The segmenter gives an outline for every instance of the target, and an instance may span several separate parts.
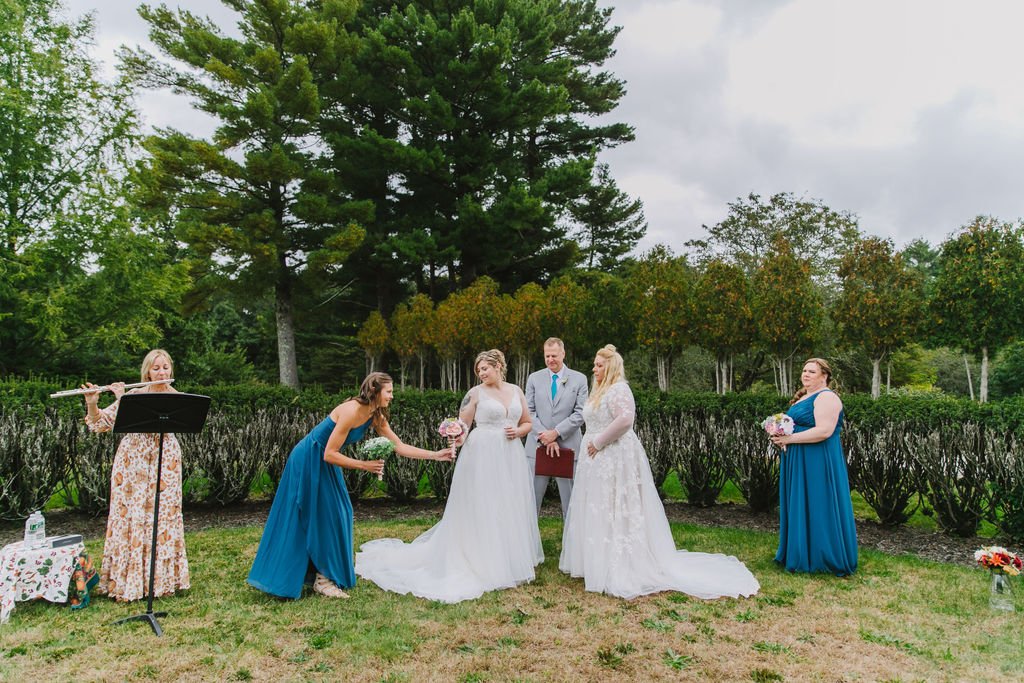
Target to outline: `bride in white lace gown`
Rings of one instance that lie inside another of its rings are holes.
[[[458,457],[445,510],[440,521],[409,544],[397,539],[379,539],[363,544],[355,558],[355,573],[389,591],[450,603],[476,598],[488,591],[512,587],[535,579],[535,568],[544,558],[538,527],[533,485],[521,439],[530,431],[531,423],[521,388],[503,381],[505,362],[502,352],[494,350],[478,354],[475,367],[481,383],[468,392],[460,409],[460,418],[467,424],[477,423],[468,435]]]
[[[594,388],[583,411],[586,427],[564,530],[559,568],[573,577],[584,577],[585,589],[629,599],[670,589],[701,598],[751,596],[759,590],[759,582],[736,557],[677,550],[643,447],[632,428],[635,414],[633,395],[625,379],[620,355],[611,344],[599,350],[594,365]]]

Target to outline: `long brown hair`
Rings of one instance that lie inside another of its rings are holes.
[[[804,366],[809,363],[815,363],[826,377],[826,383],[825,388],[835,391],[833,387],[833,372],[829,364],[825,359],[819,358],[809,358],[804,362]],[[809,392],[802,386],[796,393],[791,401],[791,405],[796,403]]]
[[[373,406],[371,416],[374,426],[379,425],[381,420],[389,421],[389,408],[379,404],[379,397],[384,385],[389,384],[394,384],[392,377],[385,372],[371,372],[362,382],[357,396],[349,397],[344,401],[354,400],[362,405]]]

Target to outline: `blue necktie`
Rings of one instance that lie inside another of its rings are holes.
[[[552,375],[551,390],[551,397],[554,401],[557,391],[557,383],[558,377],[557,373]]]

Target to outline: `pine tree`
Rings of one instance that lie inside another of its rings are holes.
[[[607,164],[600,164],[597,168],[595,183],[585,191],[582,198],[573,206],[571,213],[578,225],[577,232],[584,264],[587,269],[598,269],[606,272],[614,270],[645,234],[647,227],[640,200],[630,198],[617,187]]]
[[[169,63],[138,49],[121,53],[125,68],[146,87],[170,89],[191,99],[193,106],[213,116],[219,125],[210,141],[171,129],[159,131],[144,142],[150,156],[139,172],[144,207],[155,213],[165,212],[173,218],[178,237],[205,259],[204,267],[227,278],[254,299],[269,291],[274,296],[280,382],[298,387],[293,299],[298,280],[309,267],[332,269],[344,261],[361,240],[373,206],[353,200],[328,150],[319,143],[323,116],[341,106],[339,91],[361,42],[344,28],[355,16],[356,0],[336,0],[309,4],[290,0],[268,3],[221,0],[238,13],[242,38],[229,37],[210,21],[184,11],[142,6],[140,13],[150,26],[150,36]]]
[[[581,203],[601,180],[591,177],[597,152],[632,139],[632,130],[624,124],[595,125],[592,117],[612,111],[624,92],[623,84],[602,68],[619,29],[609,26],[610,10],[598,7],[594,0],[458,0],[441,4],[419,0],[378,0],[365,3],[358,19],[367,44],[357,61],[360,80],[344,119],[336,119],[330,140],[356,179],[353,186],[374,202],[377,211],[366,241],[349,267],[356,281],[373,288],[379,306],[386,309],[399,281],[409,278],[436,300],[486,274],[501,283],[503,291],[512,291],[528,281],[546,282],[581,258],[578,247],[568,230],[571,209]],[[600,215],[602,197],[591,196],[590,213]],[[357,138],[345,133],[350,125],[362,131]]]

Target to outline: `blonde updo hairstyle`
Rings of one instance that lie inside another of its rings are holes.
[[[506,380],[507,364],[503,352],[497,349],[490,349],[492,350],[482,351],[476,356],[473,368],[475,374],[478,367],[481,362],[486,362],[497,369],[502,381]]]
[[[166,357],[171,369],[170,372],[170,378],[174,377],[173,368],[174,366],[173,361],[169,353],[162,349],[153,349],[145,356],[141,366],[140,381],[145,382],[152,381],[149,375],[158,357],[162,355]]]
[[[595,378],[588,402],[595,406],[599,406],[603,395],[615,384],[621,381],[625,381],[624,365],[622,357],[617,351],[614,345],[608,344],[597,351],[596,356],[604,360],[605,373],[603,378],[599,383]]]
[[[833,384],[833,371],[829,364],[825,359],[819,358],[809,358],[803,364],[815,363],[826,377],[826,383],[825,388],[835,391]],[[806,388],[802,387],[796,391],[790,405],[795,403],[808,394]]]

